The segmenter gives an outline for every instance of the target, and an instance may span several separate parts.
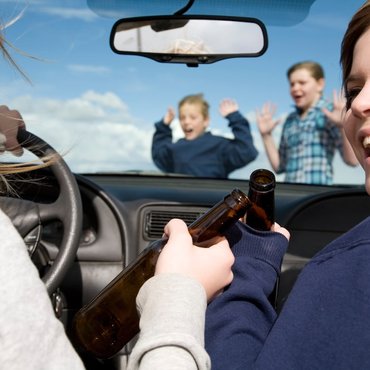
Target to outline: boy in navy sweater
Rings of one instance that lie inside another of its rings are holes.
[[[185,96],[179,103],[179,120],[185,137],[173,143],[172,131],[170,125],[175,117],[174,109],[169,108],[164,118],[155,124],[155,130],[152,143],[152,158],[157,167],[164,172],[185,174],[199,177],[226,178],[231,172],[248,164],[257,157],[258,152],[254,145],[248,121],[239,113],[237,103],[229,99],[223,100],[220,105],[220,112],[228,121],[235,139],[230,139],[214,135],[210,132],[206,131],[209,125],[209,106],[201,94]]]

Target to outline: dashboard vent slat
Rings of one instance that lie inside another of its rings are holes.
[[[162,209],[151,210],[145,213],[144,238],[147,240],[151,240],[160,239],[163,234],[164,227],[171,219],[176,218],[182,219],[188,226],[194,221],[208,209],[192,209],[195,207],[190,207],[190,210],[178,209],[174,210]]]

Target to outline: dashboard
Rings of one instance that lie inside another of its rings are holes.
[[[77,291],[72,296],[82,296],[83,305],[94,296],[147,246],[149,242],[158,239],[162,236],[164,225],[172,218],[180,218],[189,224],[221,199],[235,187],[248,192],[248,181],[220,180],[157,176],[146,177],[135,175],[120,176],[112,175],[79,175],[77,178],[83,201],[84,213],[84,227],[77,259],[76,266],[83,279],[81,291]],[[277,307],[281,308],[300,271],[310,258],[332,240],[344,233],[369,215],[370,207],[370,199],[363,188],[308,186],[307,185],[278,183],[275,192],[275,203],[276,221],[290,230],[291,236],[288,250],[283,263],[277,298]]]
[[[215,204],[234,188],[248,192],[248,180],[226,180],[204,179],[176,176],[144,176],[137,174],[110,174],[82,175],[75,175],[82,198],[83,210],[83,229],[75,262],[65,278],[60,288],[64,298],[63,320],[68,332],[74,313],[92,299],[140,253],[150,242],[161,237],[164,225],[172,218],[180,218],[189,224]],[[275,211],[276,221],[290,231],[291,237],[288,249],[283,261],[281,276],[277,286],[276,307],[280,311],[301,270],[311,257],[327,244],[354,226],[370,214],[370,198],[362,187],[355,188],[342,186],[332,187],[277,183],[275,191]],[[23,198],[39,202],[49,202],[54,200],[58,193],[58,186],[47,169],[25,175],[29,176],[18,190]],[[51,257],[56,256],[63,233],[63,227],[59,221],[53,221],[43,226],[41,243]]]

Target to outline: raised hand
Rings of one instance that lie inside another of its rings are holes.
[[[262,136],[271,134],[274,128],[280,123],[280,119],[274,119],[274,116],[276,112],[276,106],[270,102],[268,102],[264,104],[260,110],[258,108],[256,111],[256,119],[259,130]]]
[[[343,122],[345,111],[346,102],[343,91],[342,90],[339,94],[335,89],[333,92],[333,110],[331,111],[325,108],[322,109],[323,112],[328,119],[333,123],[339,127],[343,127]]]
[[[170,107],[169,107],[165,115],[163,120],[166,125],[170,125],[171,123],[175,117],[175,112],[174,108]]]
[[[220,103],[219,107],[219,111],[222,116],[225,117],[229,114],[235,112],[239,110],[239,107],[235,100],[229,99],[223,99]]]

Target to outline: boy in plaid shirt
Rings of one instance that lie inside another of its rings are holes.
[[[344,107],[344,100],[334,92],[333,97],[333,103],[327,102],[322,95],[325,83],[323,69],[317,62],[305,61],[293,65],[287,72],[290,85],[290,93],[295,105],[295,111],[289,114],[285,121],[283,126],[279,148],[275,145],[272,135],[272,131],[281,121],[273,118],[276,108],[272,103],[265,103],[260,111],[256,113],[257,122],[267,154],[273,170],[277,173],[285,173],[285,181],[315,184],[331,184],[333,180],[333,160],[336,149],[338,149],[345,163],[351,166],[356,166],[358,162],[348,141],[344,134],[342,123],[342,114]]]

